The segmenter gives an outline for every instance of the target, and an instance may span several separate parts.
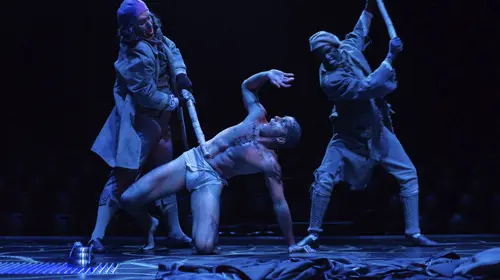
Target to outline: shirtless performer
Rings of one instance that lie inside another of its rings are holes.
[[[145,221],[152,221],[152,217],[142,208],[147,203],[177,192],[185,186],[191,194],[191,203],[193,218],[193,243],[197,252],[201,254],[213,254],[218,238],[218,234],[220,211],[220,198],[223,187],[227,184],[227,179],[238,175],[251,174],[263,172],[273,202],[273,206],[282,232],[289,247],[288,252],[313,251],[309,246],[300,247],[296,245],[293,233],[291,215],[283,191],[283,184],[281,180],[281,169],[273,149],[293,147],[299,142],[301,134],[300,126],[294,118],[288,116],[282,117],[274,117],[268,123],[265,109],[259,102],[257,95],[258,89],[268,81],[279,88],[288,88],[294,79],[293,74],[282,72],[278,70],[272,70],[255,74],[242,83],[242,92],[244,104],[248,112],[248,116],[240,123],[224,130],[205,143],[205,148],[210,152],[210,158],[204,158],[200,147],[193,148],[171,162],[155,169],[145,175],[124,192],[121,198],[124,206],[135,212],[135,216]]]

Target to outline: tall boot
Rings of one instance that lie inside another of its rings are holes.
[[[401,196],[401,200],[402,202],[404,215],[405,225],[405,235],[407,240],[409,240],[412,245],[417,246],[434,246],[438,245],[438,243],[427,238],[420,233],[419,218],[419,197],[418,193],[410,196]]]
[[[299,242],[297,245],[304,246],[308,245],[313,248],[318,248],[320,244],[316,241],[319,237],[319,234],[323,231],[321,228],[325,213],[328,207],[330,199],[330,195],[322,195],[317,192],[313,189],[311,197],[311,201],[310,224],[308,229],[309,235]]]

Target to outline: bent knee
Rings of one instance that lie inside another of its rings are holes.
[[[415,168],[411,169],[409,169],[401,175],[405,175],[398,178],[401,188],[400,195],[406,197],[407,197],[419,194],[419,190],[418,177],[417,172]]]
[[[215,253],[215,241],[214,239],[204,240],[199,240],[195,239],[194,242],[195,248],[198,254],[204,255],[211,254]]]
[[[311,191],[317,194],[325,196],[330,196],[333,191],[333,190],[335,183],[335,175],[332,174],[328,172],[320,171],[316,171],[315,174],[315,180],[311,187]]]
[[[128,191],[126,191],[121,195],[120,199],[120,203],[124,206],[130,206],[135,204],[136,202],[136,200],[132,193]]]
[[[419,187],[418,182],[411,182],[413,183],[406,184],[401,186],[400,195],[400,196],[405,197],[412,197],[410,196],[418,195],[419,191]]]

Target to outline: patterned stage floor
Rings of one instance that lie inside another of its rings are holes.
[[[307,260],[333,260],[333,264],[341,264],[354,272],[357,266],[360,276],[367,273],[359,272],[367,267],[382,267],[386,264],[404,266],[410,263],[424,263],[431,258],[451,251],[464,260],[481,251],[500,246],[500,236],[482,235],[477,236],[428,236],[445,243],[439,247],[408,247],[401,236],[326,237],[321,240],[323,244],[316,253],[287,254],[282,238],[268,237],[255,237],[249,238],[229,237],[221,238],[220,243],[221,252],[217,255],[205,256],[194,255],[190,249],[165,249],[165,239],[157,238],[158,249],[153,252],[143,253],[139,252],[140,238],[108,238],[104,241],[110,246],[108,252],[94,255],[95,264],[89,268],[77,268],[67,265],[68,254],[74,242],[79,240],[83,243],[87,239],[76,237],[0,237],[0,278],[45,279],[81,279],[85,274],[85,278],[98,279],[156,279],[160,279],[159,264],[166,276],[170,270],[177,270],[177,274],[162,279],[190,279],[216,272],[211,279],[241,279],[247,276],[251,279],[271,277],[280,264],[288,263],[292,266]],[[221,264],[232,266],[244,271],[244,275],[225,270]],[[281,274],[282,279],[295,279],[299,275],[291,273],[288,278]]]

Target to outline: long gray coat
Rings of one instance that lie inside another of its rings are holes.
[[[181,73],[186,73],[186,67],[181,54],[174,42],[163,36],[162,48],[167,57],[168,62],[162,64],[168,67],[168,75],[161,75],[166,70],[161,68],[158,49],[145,40],[140,41],[133,47],[121,44],[118,58],[114,65],[116,72],[116,78],[114,89],[115,106],[95,141],[91,150],[97,154],[110,166],[131,169],[140,169],[141,141],[134,128],[136,111],[140,108],[161,111],[169,107],[171,90],[164,78],[170,76],[170,85],[175,89],[175,77]]]
[[[315,172],[315,188],[325,188],[330,194],[336,182],[345,181],[354,189],[362,189],[369,181],[374,164],[384,157],[388,151],[388,137],[382,137],[384,124],[392,132],[389,104],[385,100],[385,96],[396,89],[397,85],[394,71],[391,66],[383,63],[373,72],[362,52],[366,46],[366,41],[371,19],[371,13],[363,12],[353,31],[347,35],[345,40],[341,42],[339,49],[343,59],[340,66],[332,71],[327,71],[322,64],[320,68],[320,84],[323,91],[332,102],[336,103],[329,118],[334,124],[334,134],[327,148],[321,165]]]

